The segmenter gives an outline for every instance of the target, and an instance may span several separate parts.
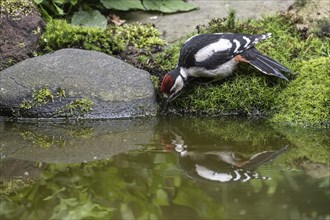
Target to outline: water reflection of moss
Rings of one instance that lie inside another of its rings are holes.
[[[280,133],[284,135],[293,145],[294,147],[292,148],[285,154],[281,157],[279,161],[283,161],[287,164],[295,166],[298,161],[302,159],[307,159],[313,162],[322,163],[328,164],[330,160],[330,156],[329,151],[330,151],[329,142],[330,142],[329,135],[329,131],[325,129],[307,128],[302,129],[300,128],[296,128],[280,126],[273,127]]]
[[[61,137],[57,138],[53,136],[48,135],[34,132],[26,131],[20,133],[24,140],[28,140],[32,141],[33,145],[44,148],[48,148],[54,146],[64,147],[66,142],[66,140],[62,140]]]
[[[82,127],[84,128],[77,129],[73,129],[73,128],[68,130],[68,133],[71,135],[69,136],[83,138],[88,138],[92,137],[94,133],[94,129],[91,127]]]
[[[56,146],[61,147],[65,147],[67,140],[73,138],[71,137],[78,138],[88,138],[92,137],[94,133],[94,129],[91,127],[85,127],[77,128],[73,127],[65,129],[63,133],[55,135],[52,133],[48,133],[47,130],[37,130],[33,131],[33,132],[23,127],[19,128],[19,130],[22,139],[30,141],[34,144],[32,145],[43,148],[55,147]]]
[[[26,187],[31,187],[31,186],[35,181],[31,180],[33,179],[26,178],[22,178],[16,177],[9,180],[1,180],[0,185],[0,187],[1,195],[5,195],[7,196],[11,194],[17,194],[21,191]]]

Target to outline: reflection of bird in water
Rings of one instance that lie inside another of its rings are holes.
[[[188,149],[188,148],[181,136],[175,134],[173,139],[171,141],[172,146],[177,153],[179,153],[181,166],[188,174],[190,176],[194,178],[200,178],[213,181],[226,182],[236,181],[245,182],[254,179],[258,179],[267,180],[271,177],[261,176],[256,172],[254,170],[263,165],[272,161],[287,150],[289,148],[286,146],[278,150],[270,151],[266,151],[255,154],[249,158],[245,158],[240,154],[233,151],[223,151],[213,148],[211,151],[209,147],[207,151],[200,149]],[[169,143],[167,143],[167,151],[169,148]]]
[[[239,154],[235,152],[231,151],[209,151],[205,152],[197,151],[190,151],[186,149],[181,149],[180,153],[180,163],[185,170],[188,171],[189,175],[197,177],[201,177],[208,180],[224,182],[234,181],[238,181],[245,182],[251,179],[260,179],[267,180],[271,177],[261,176],[256,172],[254,170],[260,166],[269,162],[273,160],[287,149],[287,147],[283,147],[282,149],[275,151],[267,151],[256,154],[251,157],[246,159]]]

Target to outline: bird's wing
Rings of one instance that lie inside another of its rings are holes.
[[[271,36],[271,33],[259,35],[249,35],[228,33],[222,34],[214,33],[216,34],[207,34],[197,35],[191,38],[185,43],[181,49],[180,54],[179,65],[186,68],[195,67],[201,67],[207,69],[212,69],[216,68],[220,65],[228,61],[238,54],[250,48],[256,44],[260,41],[265,39]]]

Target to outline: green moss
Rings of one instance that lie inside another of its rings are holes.
[[[32,108],[33,106],[33,104],[31,100],[24,99],[20,105],[19,108],[21,109],[28,110]]]
[[[91,99],[87,98],[80,98],[82,99],[77,99],[71,102],[71,103],[64,106],[63,111],[65,112],[69,111],[71,115],[81,115],[85,114],[89,112],[93,109],[93,103]]]
[[[124,42],[117,36],[113,34],[114,29],[110,28],[103,30],[98,28],[86,27],[74,26],[69,24],[64,20],[52,20],[47,24],[47,28],[42,36],[42,44],[45,52],[51,52],[59,49],[66,48],[78,48],[90,50],[94,50],[104,52],[109,54],[118,53],[124,49]]]
[[[210,115],[223,114],[264,114],[271,111],[274,101],[281,88],[281,84],[275,85],[271,85],[270,81],[255,74],[250,75],[236,75],[220,84],[208,85],[202,85],[194,84],[188,87],[180,99],[174,103],[177,108],[182,109],[186,112],[191,113],[205,113]]]
[[[24,110],[28,110],[34,107],[40,106],[48,103],[49,102],[54,102],[54,96],[51,90],[47,87],[43,88],[41,88],[37,90],[35,90],[32,94],[32,100],[24,99],[20,105],[20,108]]]
[[[61,88],[58,88],[57,94],[60,100],[62,99],[60,98],[66,97],[66,93],[65,90],[60,87]]]
[[[160,80],[159,82],[158,77],[154,76],[151,76],[151,80],[153,85],[155,89],[159,89],[160,87]]]
[[[49,88],[42,88],[34,92],[33,97],[33,101],[38,105],[39,105],[45,104],[51,101],[52,102],[54,102],[54,96],[52,92]]]
[[[35,182],[31,179],[27,178],[21,178],[17,177],[9,180],[2,180],[0,183],[0,188],[1,196],[7,196],[13,193],[15,193],[15,194],[19,192],[23,189],[32,185]]]
[[[274,122],[284,122],[295,125],[304,126],[324,126],[328,127],[330,122],[330,68],[330,57],[323,57],[321,58],[314,59],[302,63],[297,78],[291,82],[288,86],[279,96],[275,103],[279,110],[270,121]]]
[[[117,28],[116,33],[122,38],[123,38],[126,43],[131,44],[138,48],[149,48],[155,46],[161,46],[165,44],[165,41],[159,38],[160,35],[157,29],[151,25],[143,25],[139,23],[135,23],[131,24],[126,24]]]
[[[6,14],[10,18],[13,20],[18,20],[22,17],[20,16],[26,16],[32,12],[34,8],[32,1],[28,0],[2,0],[4,1],[0,1],[0,17],[1,17]]]
[[[68,101],[64,102],[63,98],[66,98],[66,91],[62,88],[58,88],[55,92],[51,91],[48,87],[44,87],[37,90],[33,91],[32,95],[32,99],[23,99],[22,103],[19,106],[21,112],[18,113],[18,116],[24,115],[31,109],[45,105],[51,102],[53,103],[55,102],[60,103],[55,105],[53,115],[56,115],[60,117],[78,116],[82,116],[89,112],[93,110],[93,104],[92,100],[86,97],[75,99],[68,104],[67,105]]]
[[[108,27],[107,29],[103,30],[99,28],[75,26],[69,24],[64,20],[51,20],[48,24],[45,32],[42,37],[43,41],[43,47],[45,52],[50,52],[64,48],[78,48],[103,52],[109,54],[118,54],[124,50],[127,45],[131,44],[138,48],[147,48],[164,45],[164,41],[159,38],[159,33],[155,28],[150,25],[134,24],[128,24],[121,27]]]
[[[61,138],[56,138],[53,136],[42,134],[35,132],[27,131],[23,131],[25,132],[20,132],[21,137],[25,140],[31,141],[34,146],[37,146],[43,148],[49,148],[53,146],[64,147],[66,142],[66,140],[62,140]]]

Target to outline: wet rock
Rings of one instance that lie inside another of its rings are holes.
[[[120,60],[100,52],[80,50],[78,49],[63,49],[50,54],[28,59],[21,62],[0,72],[0,115],[13,116],[11,117],[44,118],[82,117],[87,118],[113,118],[134,117],[155,115],[157,108],[154,89],[148,72],[136,68]]]
[[[32,0],[7,0],[5,1],[1,1],[0,14],[0,70],[2,70],[13,64],[28,58],[35,56],[37,51],[39,47],[39,42],[42,31],[45,26],[45,24]]]

